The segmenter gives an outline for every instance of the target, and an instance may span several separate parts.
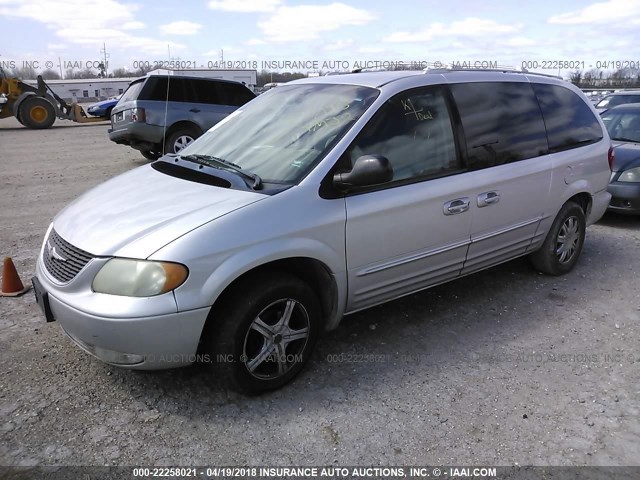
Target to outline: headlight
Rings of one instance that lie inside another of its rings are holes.
[[[100,270],[94,278],[92,286],[95,292],[132,297],[146,297],[153,296],[168,292],[180,286],[186,279],[188,275],[188,269],[183,265],[175,263],[128,259],[115,258],[108,261]]]
[[[640,167],[635,167],[637,168],[630,169],[623,172],[618,179],[619,182],[640,182]]]

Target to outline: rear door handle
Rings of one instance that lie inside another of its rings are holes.
[[[477,200],[477,204],[480,208],[488,206],[492,204],[498,203],[500,200],[500,195],[499,191],[490,191],[478,195]]]
[[[443,213],[448,216],[457,214],[462,213],[468,210],[469,208],[470,201],[468,197],[465,197],[457,199],[445,203],[443,206]]]
[[[202,110],[196,108],[192,108],[191,110],[190,108],[190,112],[197,113],[198,113]]]

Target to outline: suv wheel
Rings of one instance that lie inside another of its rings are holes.
[[[585,216],[581,207],[573,202],[569,201],[563,205],[552,226],[541,248],[537,251],[531,254],[530,259],[535,268],[546,274],[555,275],[561,275],[570,271],[578,261],[584,243],[586,228]]]
[[[166,140],[165,147],[165,153],[178,153],[185,147],[199,137],[200,133],[194,128],[180,128],[169,135]]]
[[[204,339],[207,349],[212,355],[211,359],[214,369],[221,380],[233,389],[246,394],[257,394],[281,387],[293,379],[302,369],[309,358],[317,340],[321,323],[320,318],[320,305],[316,295],[307,284],[295,276],[287,274],[266,274],[262,273],[240,281],[215,310]]]

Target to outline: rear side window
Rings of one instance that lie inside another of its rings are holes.
[[[174,102],[189,102],[195,96],[193,84],[188,79],[177,77],[170,77],[153,76],[148,78],[144,90],[140,96],[141,100],[165,101],[166,100]]]
[[[469,170],[494,166],[535,157],[548,153],[545,125],[534,93],[529,83],[513,82],[481,82],[477,83],[452,84],[451,89],[459,111],[466,141]]]
[[[538,98],[546,126],[550,152],[557,152],[597,142],[603,138],[603,131],[595,116],[586,103],[574,92],[561,86],[544,84],[533,84],[533,88]]]
[[[195,96],[193,102],[197,103],[216,104],[221,104],[218,93],[217,82],[202,80],[193,80],[193,85]]]
[[[237,106],[241,106],[256,97],[248,88],[238,83],[226,82],[218,82],[217,85],[218,89],[219,103],[226,105]]]

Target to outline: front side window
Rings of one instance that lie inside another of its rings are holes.
[[[348,85],[300,84],[279,87],[264,94],[234,112],[180,152],[181,156],[194,155],[208,155],[230,162],[261,177],[264,182],[290,184],[298,182],[323,158],[371,105],[379,93],[378,89]]]
[[[469,169],[480,169],[527,159],[546,154],[548,150],[545,127],[537,100],[529,83],[519,82],[480,82],[455,84],[450,87],[459,110],[466,140]]]
[[[424,178],[444,175],[460,169],[451,120],[448,107],[441,88],[416,89],[397,95],[386,102],[365,127],[348,150],[347,155],[351,165],[362,155],[381,155],[388,159],[394,170],[393,181],[402,181],[414,178]]]

